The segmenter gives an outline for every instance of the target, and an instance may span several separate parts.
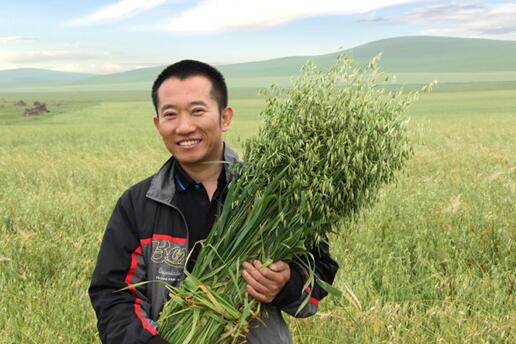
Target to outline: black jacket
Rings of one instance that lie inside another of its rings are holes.
[[[120,197],[109,221],[104,235],[89,289],[89,294],[98,319],[97,325],[101,341],[105,343],[146,343],[159,340],[157,321],[163,305],[167,299],[167,289],[159,283],[148,283],[120,292],[116,290],[144,281],[161,280],[176,286],[184,279],[183,271],[188,252],[188,230],[185,218],[174,203],[175,185],[172,178],[176,161],[171,157],[155,175],[142,181],[131,187]],[[266,306],[268,315],[262,323],[252,322],[247,343],[291,343],[288,327],[282,319],[280,309],[294,315],[306,294],[301,290],[305,280],[302,272],[296,266],[292,265],[291,279],[272,303]],[[316,270],[320,277],[332,284],[338,265],[330,258],[327,245],[322,244],[316,255]],[[327,294],[315,285],[310,302],[297,316],[307,316],[316,312],[319,300]],[[224,159],[231,163],[239,162],[236,153],[226,147],[224,153]],[[226,168],[226,180],[231,181],[234,177]]]

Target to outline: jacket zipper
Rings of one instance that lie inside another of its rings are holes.
[[[168,206],[175,210],[180,214],[181,218],[184,223],[186,230],[187,238],[187,252],[191,251],[190,250],[189,243],[189,230],[188,225],[185,218],[183,213],[180,210],[180,209],[170,203],[163,201],[148,195],[146,197],[161,204],[163,204]],[[185,263],[185,268],[186,266],[186,261]]]

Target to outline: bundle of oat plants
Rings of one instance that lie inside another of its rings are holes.
[[[171,343],[239,343],[245,340],[250,318],[260,318],[260,303],[245,294],[246,284],[241,275],[241,262],[257,259],[267,265],[278,260],[298,263],[308,276],[307,286],[318,282],[313,270],[313,261],[307,249],[332,232],[344,234],[346,222],[356,217],[360,210],[374,202],[380,187],[393,181],[411,154],[407,131],[406,109],[418,94],[387,90],[377,84],[384,77],[378,68],[378,58],[373,59],[366,67],[359,67],[348,57],[340,56],[334,66],[326,70],[318,69],[312,62],[303,66],[303,72],[288,90],[273,86],[267,91],[266,106],[262,113],[263,123],[257,136],[245,142],[244,164],[235,167],[240,177],[230,184],[224,207],[203,246],[194,268],[177,288],[169,287],[171,298],[165,305],[159,319],[160,335]],[[308,302],[309,294],[301,307]]]

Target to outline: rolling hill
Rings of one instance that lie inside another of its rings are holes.
[[[25,86],[29,87],[47,85],[53,85],[73,82],[94,76],[94,74],[90,74],[69,72],[56,71],[43,69],[31,68],[18,68],[20,69],[4,70],[0,70],[0,87],[14,87]]]
[[[384,39],[355,47],[344,52],[351,55],[360,63],[365,63],[379,53],[383,53],[381,64],[385,71],[398,73],[415,72],[485,72],[516,71],[516,41],[504,41],[460,38],[415,36]],[[245,77],[269,75],[273,76],[290,75],[296,73],[305,61],[311,57],[318,65],[326,67],[334,63],[335,59],[339,52],[323,55],[290,57],[272,60],[221,66],[221,70],[233,77]]]
[[[423,36],[412,36],[383,39],[355,47],[344,52],[351,55],[360,63],[365,63],[378,53],[383,52],[381,64],[383,70],[401,75],[402,82],[415,83],[425,80],[439,79],[448,82],[490,81],[495,82],[516,80],[516,41],[506,41],[481,39]],[[12,87],[62,84],[72,86],[85,86],[123,84],[131,84],[135,87],[147,87],[164,67],[161,66],[105,75],[90,75],[39,70],[22,70],[0,71],[0,88],[8,85]],[[231,84],[239,86],[262,86],[276,80],[286,82],[290,76],[298,73],[305,60],[311,59],[320,66],[325,67],[334,63],[339,52],[315,56],[293,56],[262,61],[222,65],[218,66]]]
[[[372,42],[344,51],[354,57],[361,63],[365,63],[379,53],[383,53],[381,65],[385,71],[398,73],[413,72],[423,73],[434,72],[489,72],[516,71],[516,41],[500,41],[496,40],[416,36],[386,39]],[[217,67],[229,78],[242,78],[288,76],[298,73],[305,60],[312,59],[319,65],[325,67],[334,63],[338,52],[329,54],[314,56],[295,56],[262,61],[223,65]],[[93,77],[83,82],[131,82],[153,80],[163,67],[155,67],[108,75]]]

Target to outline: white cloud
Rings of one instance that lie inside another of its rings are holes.
[[[38,40],[34,37],[20,36],[0,36],[0,43],[5,44],[9,43],[26,42],[30,42]]]
[[[417,0],[354,1],[332,0],[201,0],[196,6],[168,20],[164,25],[167,30],[175,32],[188,33],[202,33],[276,26],[296,19],[326,15],[347,15],[368,12],[376,9],[408,3],[417,2]]]
[[[426,24],[435,27],[422,32],[422,34],[456,36],[487,37],[497,38],[516,39],[516,3],[484,4],[470,4],[446,3],[422,8],[409,12],[386,17],[376,17],[365,20],[370,21],[405,22],[419,24]]]
[[[5,52],[0,52],[0,62],[6,63],[27,64],[37,64],[56,61],[67,61],[88,60],[101,58],[106,56],[106,54],[101,54],[90,52],[74,50],[39,50],[37,51],[27,51]]]
[[[62,63],[58,61],[35,61],[31,63],[13,63],[9,61],[4,61],[0,54],[0,70],[4,70],[20,68],[39,68],[58,71],[98,74],[109,74],[127,71],[141,68],[154,67],[162,64],[128,63],[104,63],[100,62],[98,63],[80,62],[70,61]]]
[[[73,25],[88,25],[102,22],[106,22],[135,15],[143,11],[151,9],[165,3],[168,0],[121,0],[116,3],[104,7],[83,17],[68,22]]]
[[[127,71],[130,70],[149,67],[154,65],[142,64],[128,64],[106,63],[82,63],[78,64],[74,63],[62,65],[49,67],[49,68],[61,71],[78,72],[82,73],[103,74],[109,74]]]

